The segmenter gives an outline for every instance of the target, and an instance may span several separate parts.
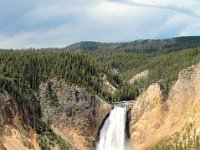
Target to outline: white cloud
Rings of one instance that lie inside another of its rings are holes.
[[[62,47],[72,43],[84,40],[92,40],[106,42],[129,41],[137,39],[156,38],[165,38],[173,36],[186,35],[195,35],[200,34],[194,30],[197,30],[200,26],[199,16],[200,14],[200,2],[193,0],[145,0],[79,0],[75,1],[69,0],[61,0],[57,1],[53,0],[35,1],[31,0],[32,4],[21,6],[22,2],[18,5],[16,5],[17,8],[10,12],[11,16],[3,12],[9,7],[9,2],[11,5],[11,0],[6,4],[4,1],[5,8],[0,10],[0,22],[3,22],[3,25],[0,25],[0,47],[5,48],[21,48],[34,46],[35,47],[45,47],[54,46]],[[15,15],[15,10],[26,10],[16,16]],[[4,18],[11,18],[15,19],[15,23]],[[16,8],[13,5],[12,8]]]
[[[31,47],[31,45],[26,45],[25,41],[27,41],[33,37],[35,35],[33,34],[27,33],[23,33],[18,35],[13,36],[9,36],[3,35],[5,36],[0,36],[0,44],[2,48],[21,48],[25,47],[24,48],[28,46],[29,47]]]
[[[200,27],[200,22],[199,22],[195,24],[193,24],[187,27],[182,31],[180,32],[180,36],[185,36],[193,34],[198,35],[200,35],[200,29],[199,31]]]

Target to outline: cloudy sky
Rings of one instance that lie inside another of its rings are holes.
[[[45,47],[63,47],[75,42],[90,40],[104,42],[132,41],[137,39],[160,38],[168,38],[177,36],[200,35],[200,0],[0,0],[0,48],[21,48],[34,47],[38,48]]]

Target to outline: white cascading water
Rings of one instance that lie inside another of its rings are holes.
[[[115,108],[111,111],[109,116],[105,122],[100,132],[100,138],[98,143],[97,144],[97,150],[125,150],[125,138],[126,134],[125,133],[126,115],[126,107],[116,106],[113,107]]]

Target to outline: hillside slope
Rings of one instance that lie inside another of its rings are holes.
[[[44,121],[48,121],[54,132],[61,136],[65,140],[70,142],[74,147],[80,150],[85,150],[94,149],[95,144],[98,135],[99,129],[103,121],[111,110],[111,105],[110,105],[97,96],[90,95],[86,90],[75,85],[71,85],[63,80],[52,79],[48,82],[40,84],[40,91],[39,96],[41,108]],[[54,95],[54,98],[51,96]]]
[[[171,144],[171,150],[176,143],[179,147],[182,146],[192,146],[195,150],[195,141],[196,143],[195,137],[199,135],[200,127],[200,117],[199,113],[200,103],[200,91],[199,93],[200,85],[200,64],[187,68],[180,72],[178,79],[169,92],[169,96],[165,97],[159,84],[154,84],[149,87],[142,95],[140,95],[136,101],[130,105],[131,109],[130,128],[131,140],[134,144],[137,150],[150,149],[156,144],[158,144],[154,148],[160,149],[166,145]],[[191,140],[191,145],[188,145],[188,140]]]
[[[103,121],[111,110],[111,105],[110,105],[97,96],[89,94],[86,89],[62,80],[52,79],[41,83],[37,94],[27,87],[26,90],[21,87],[17,88],[16,84],[13,79],[7,78],[0,78],[0,131],[1,135],[0,142],[0,150],[29,150],[27,149],[36,150],[53,150],[57,149],[62,150],[73,150],[77,149],[84,150],[94,149],[96,140],[97,140],[99,129],[101,126]]]
[[[137,40],[132,42],[116,43],[103,43],[91,41],[86,41],[70,45],[63,49],[63,50],[70,51],[78,50],[99,51],[126,51],[145,52],[150,52],[157,51],[159,50],[168,52],[173,51],[179,50],[187,48],[191,48],[198,47],[200,46],[200,37],[198,36],[190,36],[186,37],[180,37],[168,39],[154,40],[149,39],[145,40]]]
[[[36,141],[36,133],[34,130],[35,126],[36,128],[37,121],[40,116],[40,106],[35,96],[31,93],[23,94],[20,92],[15,88],[15,84],[13,80],[8,78],[0,78],[0,132],[1,136],[0,141],[0,149],[17,150],[26,150],[30,149],[35,150],[40,150],[39,146]]]

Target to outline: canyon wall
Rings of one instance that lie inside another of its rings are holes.
[[[70,142],[75,148],[83,150],[94,149],[97,138],[98,133],[100,128],[103,121],[109,113],[111,109],[110,105],[97,96],[90,94],[83,88],[74,85],[70,85],[70,84],[62,80],[59,81],[55,79],[53,79],[48,82],[41,84],[39,97],[43,116],[44,120],[50,121],[51,126],[55,133],[59,135],[64,139]],[[54,95],[54,98],[52,99],[49,98],[49,95]]]
[[[184,142],[181,137],[182,137],[188,128],[193,129],[189,132],[200,132],[200,84],[200,64],[190,67],[181,71],[179,74],[178,79],[172,87],[169,92],[168,96],[164,95],[161,87],[158,82],[150,86],[146,91],[141,94],[135,102],[130,103],[129,107],[131,112],[130,113],[130,122],[129,126],[130,130],[129,132],[131,141],[137,150],[150,149],[154,145],[162,141],[166,141],[175,138],[181,142]],[[180,136],[174,136],[178,134]]]
[[[5,150],[39,150],[40,148],[36,139],[36,129],[40,132],[46,132],[46,134],[53,134],[55,133],[67,142],[68,142],[72,145],[73,149],[79,149],[84,150],[95,149],[95,146],[99,131],[105,118],[106,118],[111,110],[111,105],[110,105],[97,96],[87,92],[86,89],[77,86],[73,84],[68,83],[63,80],[59,80],[53,79],[41,84],[38,92],[27,94],[29,92],[20,93],[20,90],[15,89],[15,84],[13,80],[9,79],[0,79],[3,86],[0,92],[0,132],[2,136],[0,138],[0,149]],[[50,126],[54,133],[48,132],[49,128],[43,127],[44,123],[49,126]],[[49,145],[51,150],[58,149],[58,145]],[[42,141],[41,144],[45,144]]]
[[[40,110],[39,103],[34,95],[29,94],[29,97],[23,97],[19,98],[21,96],[16,93],[14,95],[18,98],[14,98],[12,93],[7,92],[10,90],[5,90],[1,89],[0,92],[0,135],[1,133],[0,142],[0,149],[4,150],[8,149],[9,150],[26,150],[30,149],[35,150],[40,150],[39,146],[36,141],[36,134],[34,130],[36,122],[36,121],[40,116]],[[6,79],[5,82],[7,82]]]

